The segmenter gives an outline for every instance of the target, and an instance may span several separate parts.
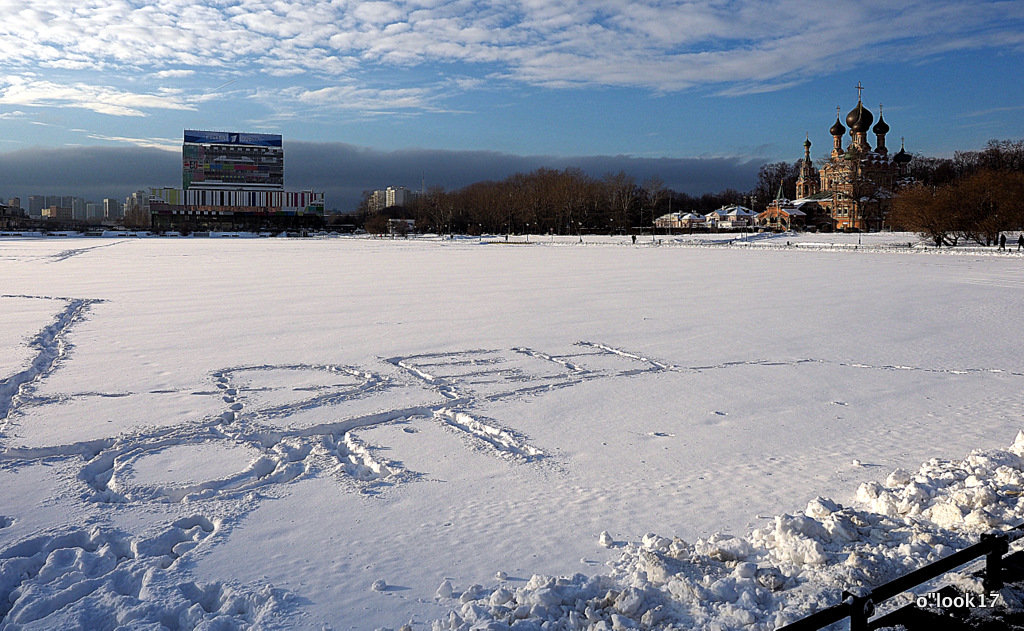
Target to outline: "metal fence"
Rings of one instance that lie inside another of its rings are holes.
[[[1003,586],[1003,556],[1008,551],[1010,542],[1024,536],[1024,523],[1009,531],[982,535],[979,542],[891,581],[857,594],[844,592],[842,602],[817,612],[781,628],[776,631],[808,631],[820,629],[849,617],[851,631],[866,631],[870,628],[868,619],[874,614],[876,605],[919,585],[949,572],[982,556],[986,558],[985,576],[983,584],[986,591],[995,591]]]

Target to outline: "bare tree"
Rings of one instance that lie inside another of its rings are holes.
[[[784,196],[795,195],[796,182],[799,176],[800,161],[794,163],[782,162],[768,163],[761,166],[758,175],[758,181],[751,193],[755,201],[751,203],[754,210],[762,211],[771,200],[775,198],[781,185]]]
[[[930,186],[923,184],[917,184],[903,189],[894,199],[890,219],[891,224],[897,229],[917,232],[932,239],[936,246],[947,245],[955,245],[955,237],[951,236],[952,224],[943,209],[947,202],[948,192],[943,188]]]
[[[630,176],[621,171],[615,174],[606,174],[602,180],[604,186],[606,199],[611,213],[611,219],[614,228],[628,230],[633,224],[633,213],[638,197],[637,187],[634,179]]]
[[[894,200],[890,221],[894,227],[918,232],[932,239],[936,245],[955,245],[961,238],[979,243],[990,243],[998,233],[1009,230],[1018,230],[1024,227],[1024,173],[1004,172],[982,170],[940,186],[931,186],[919,183],[901,190]]]
[[[644,193],[644,203],[653,213],[657,211],[661,205],[663,201],[669,199],[669,192],[666,188],[663,180],[657,176],[651,176],[644,181],[642,185]]]

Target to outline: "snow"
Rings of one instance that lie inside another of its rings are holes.
[[[981,532],[1021,521],[1021,429],[1024,358],[1007,333],[1023,309],[1020,255],[905,247],[911,235],[773,235],[725,246],[710,243],[721,236],[640,237],[531,238],[531,247],[505,247],[502,239],[1,239],[0,344],[0,614],[8,628],[101,627],[132,622],[210,628],[461,628],[460,624],[533,628],[554,620],[611,629],[658,623],[671,627],[767,628],[833,602],[841,588],[881,581],[970,543]]]

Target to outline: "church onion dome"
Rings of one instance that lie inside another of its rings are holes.
[[[862,102],[859,101],[856,107],[849,112],[846,118],[846,123],[852,132],[866,133],[870,128],[873,121],[873,114],[863,106]]]
[[[893,160],[898,163],[908,163],[911,159],[911,155],[906,152],[903,143],[901,139],[901,148],[899,152],[893,157]]]
[[[875,134],[882,135],[887,134],[890,130],[889,126],[885,123],[880,113],[880,117],[878,123],[874,126],[873,131]]]
[[[832,136],[842,136],[845,132],[845,128],[840,121],[839,117],[837,115],[837,119],[834,125],[829,130]]]
[[[811,145],[812,144],[808,137],[803,144],[804,147],[809,148]]]

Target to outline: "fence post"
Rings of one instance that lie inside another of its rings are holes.
[[[1002,574],[1002,557],[1008,550],[1008,539],[1006,535],[1001,533],[985,533],[981,535],[981,541],[988,541],[990,545],[986,557],[986,563],[985,578],[983,582],[984,589],[989,592],[998,590],[1003,587]]]
[[[870,590],[859,595],[848,592],[843,592],[844,602],[849,603],[850,617],[850,631],[869,631],[868,620],[875,610],[872,596]]]

